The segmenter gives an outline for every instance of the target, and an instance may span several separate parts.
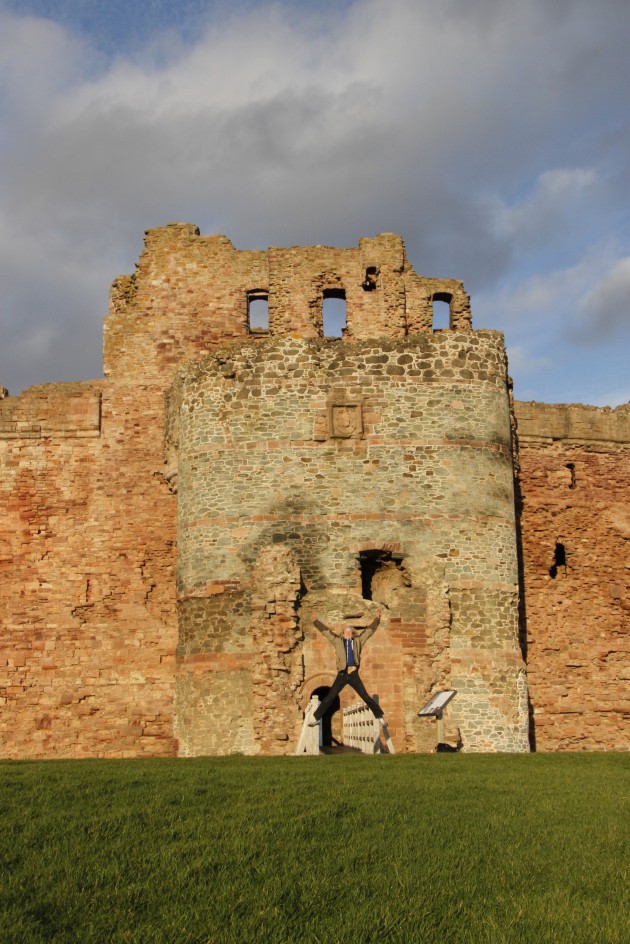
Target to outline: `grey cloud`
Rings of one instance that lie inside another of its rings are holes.
[[[94,73],[76,40],[48,51],[49,97],[41,81],[41,108],[27,128],[17,118],[22,100],[18,81],[5,114],[14,133],[6,148],[0,247],[19,246],[21,252],[3,249],[7,329],[0,382],[9,374],[15,387],[40,379],[47,355],[56,375],[74,364],[68,378],[93,371],[101,359],[90,341],[106,305],[106,286],[118,271],[132,271],[143,229],[177,219],[197,223],[206,232],[223,230],[241,247],[315,242],[350,245],[360,236],[388,230],[401,232],[417,270],[464,279],[469,290],[490,295],[541,249],[541,233],[554,253],[564,250],[574,261],[607,232],[616,183],[610,175],[606,200],[598,189],[607,170],[601,166],[621,146],[609,135],[630,82],[630,67],[621,54],[628,40],[626,4],[573,2],[445,2],[439,5],[423,0],[360,0],[339,18],[330,6],[325,31],[294,4],[290,18],[277,6],[272,17],[260,10],[212,27],[191,48],[178,47],[163,67],[148,52]],[[74,353],[68,366],[62,339],[71,336]],[[28,270],[37,272],[42,288],[33,292]],[[69,71],[55,59],[67,54],[74,57]],[[32,313],[43,302],[46,318]],[[29,331],[40,340],[29,349]]]
[[[580,306],[580,312],[582,317],[581,336],[590,341],[598,337],[619,337],[622,333],[630,341],[630,256],[618,260],[588,294]]]

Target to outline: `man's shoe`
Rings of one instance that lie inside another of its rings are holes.
[[[319,720],[315,719],[314,719],[307,723],[309,727],[314,727],[319,726],[320,722]]]

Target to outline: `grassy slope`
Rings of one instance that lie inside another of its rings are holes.
[[[630,939],[628,908],[628,861],[630,754],[519,756],[445,755],[260,759],[239,757],[165,761],[21,762],[0,764],[0,859],[4,875],[0,890],[0,940],[9,942],[168,942],[172,944],[211,942],[391,942],[570,942],[574,944],[626,944]]]

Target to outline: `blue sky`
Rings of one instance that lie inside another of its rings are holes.
[[[298,244],[356,245],[357,238],[391,230],[402,235],[417,273],[463,279],[472,297],[474,325],[504,331],[517,399],[614,405],[629,401],[630,283],[630,109],[630,4],[625,0],[326,0],[303,2],[117,0],[0,0],[0,384],[15,393],[32,384],[101,376],[101,333],[111,279],[134,268],[146,228],[176,221],[197,223],[204,233],[225,232],[239,249]]]

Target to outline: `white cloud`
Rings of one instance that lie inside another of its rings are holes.
[[[531,375],[543,371],[547,370],[551,367],[553,362],[551,357],[547,356],[536,356],[522,346],[514,345],[509,345],[507,349],[510,371],[514,373]]]
[[[615,405],[627,401],[627,344],[630,340],[630,317],[619,321],[614,332],[608,323],[605,330],[599,330],[584,317],[585,304],[598,305],[598,318],[608,318],[607,304],[624,297],[627,260],[616,260],[614,244],[600,250],[587,252],[575,265],[527,277],[508,279],[500,291],[481,294],[474,309],[476,323],[505,330],[510,373],[514,379],[516,398],[556,402],[582,402],[597,405]],[[600,287],[593,293],[593,285]]]
[[[580,308],[583,319],[583,328],[586,335],[591,338],[600,335],[610,336],[617,333],[620,328],[630,329],[630,255],[615,262],[595,285],[581,303]]]
[[[524,337],[522,344],[507,344],[508,366],[509,374],[513,381],[515,398],[519,400],[539,400],[543,401],[547,398],[541,391],[547,387],[554,374],[555,365],[553,354],[538,350],[539,339],[536,335],[532,337]]]
[[[510,206],[500,205],[496,210],[496,224],[499,231],[504,237],[522,244],[541,243],[546,244],[558,239],[559,234],[565,234],[571,219],[572,211],[583,212],[583,201],[591,196],[598,183],[596,172],[589,168],[556,168],[544,172],[540,175],[531,194],[519,203]]]
[[[83,82],[94,61],[87,44],[50,21],[33,17],[20,17],[4,14],[0,5],[0,74],[3,90],[1,112],[5,125],[2,145],[9,143],[11,137],[18,150],[27,146],[32,135],[37,136],[58,96],[71,94],[76,85]]]
[[[575,338],[578,313],[585,297],[591,286],[598,281],[611,265],[614,249],[609,246],[590,250],[572,266],[553,269],[532,275],[517,276],[507,280],[501,290],[490,293],[483,301],[484,316],[494,323],[499,320],[505,325],[524,325],[527,331],[555,325],[561,339],[566,343]]]
[[[0,186],[0,274],[3,286],[2,312],[10,342],[3,345],[0,383],[16,387],[74,369],[69,378],[94,370],[100,350],[75,351],[72,366],[61,356],[62,340],[96,337],[106,305],[106,286],[120,269],[131,272],[144,228],[177,219],[199,224],[204,232],[225,231],[240,247],[300,243],[354,244],[359,236],[390,230],[402,232],[418,272],[463,278],[472,292],[481,292],[485,310],[511,328],[518,317],[556,311],[567,335],[569,297],[577,307],[611,263],[607,237],[615,195],[608,192],[607,161],[620,152],[609,131],[625,112],[630,73],[627,0],[545,2],[429,0],[358,0],[349,7],[328,6],[325,18],[316,16],[316,5],[262,5],[209,21],[192,44],[162,37],[108,63],[82,39],[47,21],[0,13],[0,50],[6,91],[0,103],[4,173]],[[531,259],[547,247],[543,272],[532,276]],[[529,351],[526,340],[514,337],[512,347]],[[585,305],[585,318],[597,321],[596,308]],[[540,356],[534,352],[525,370],[535,370]],[[28,347],[30,332],[45,341]]]

